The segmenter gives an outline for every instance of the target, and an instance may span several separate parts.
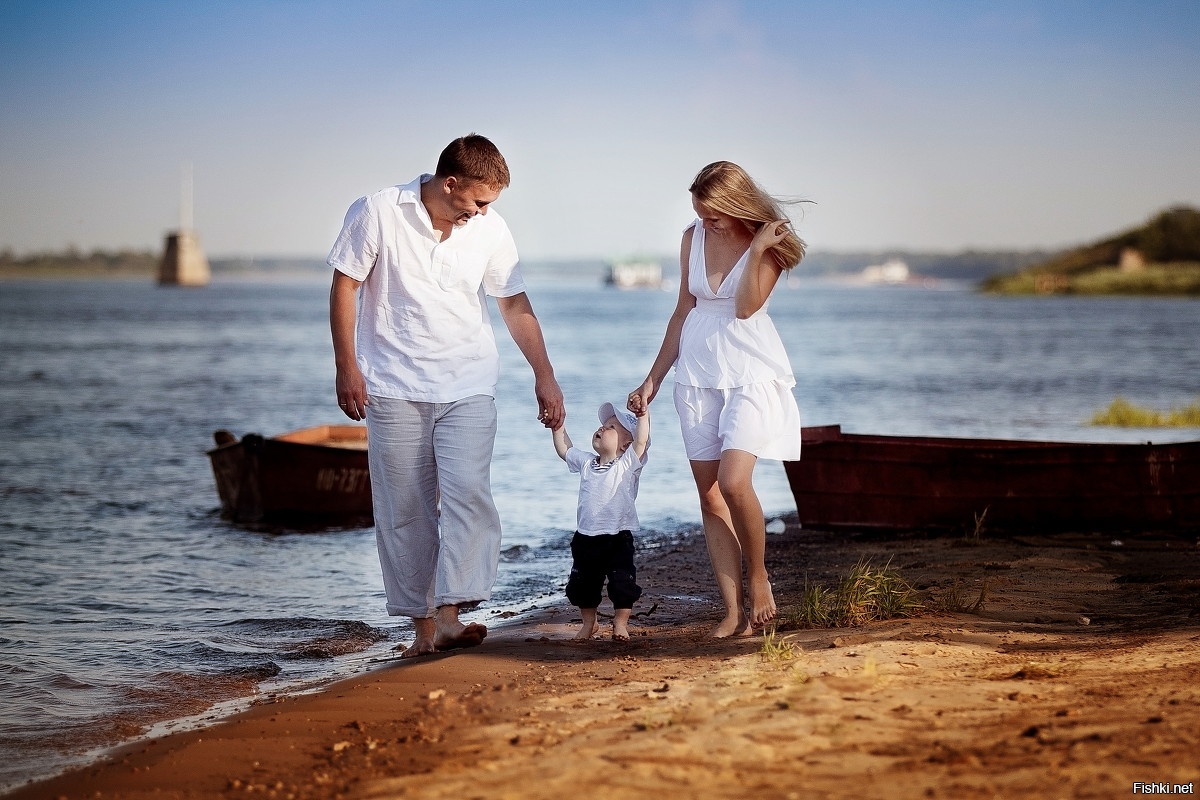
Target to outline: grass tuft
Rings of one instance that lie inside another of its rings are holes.
[[[967,541],[972,545],[977,546],[982,543],[982,536],[985,526],[985,522],[990,506],[986,506],[982,512],[974,514],[974,526],[971,532],[967,534]]]
[[[982,582],[978,596],[973,603],[970,602],[966,589],[960,580],[956,580],[951,584],[930,594],[927,604],[930,608],[943,612],[956,613],[981,613],[988,598],[988,586],[986,581]]]
[[[794,659],[796,652],[796,644],[778,635],[777,626],[771,625],[765,631],[761,650],[759,655],[762,661],[773,663],[778,663]]]
[[[871,621],[909,616],[921,607],[917,591],[892,568],[890,561],[881,568],[877,568],[867,561],[861,561],[833,588],[810,585],[806,579],[799,606],[784,615],[779,626],[801,628],[846,627],[858,626]]]

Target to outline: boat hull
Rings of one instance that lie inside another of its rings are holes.
[[[269,438],[250,433],[239,440],[222,430],[215,434],[218,446],[208,452],[221,502],[221,516],[236,522],[283,523],[307,527],[341,524],[370,524],[372,520],[371,492],[366,447],[366,430],[363,426],[329,425],[308,428]]]
[[[1182,530],[1200,528],[1200,442],[1165,444],[1099,444],[843,434],[838,426],[804,428],[801,460],[784,463],[801,524],[814,528],[945,529],[972,530],[1094,531]]]

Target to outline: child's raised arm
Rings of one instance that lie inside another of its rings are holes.
[[[553,441],[557,454],[565,461],[567,451],[573,446],[570,438],[567,433],[564,424],[553,430]]]
[[[648,404],[643,414],[637,417],[637,424],[634,433],[634,439],[632,446],[638,458],[641,459],[644,455],[649,443],[650,435],[650,414]]]

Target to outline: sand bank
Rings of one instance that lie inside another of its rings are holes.
[[[9,798],[167,798],[250,797],[303,798],[643,798],[1082,797],[1130,797],[1137,782],[1200,785],[1200,550],[1194,537],[1021,536],[970,543],[956,538],[853,536],[791,529],[769,538],[769,559],[780,607],[796,603],[804,582],[831,583],[861,559],[891,564],[934,597],[984,601],[974,612],[941,611],[849,629],[786,631],[784,653],[766,656],[762,637],[714,642],[704,636],[719,616],[702,541],[642,556],[639,578],[646,590],[630,642],[570,643],[577,618],[565,604],[493,631],[481,648],[386,665],[311,696],[271,698],[216,726],[136,744],[102,762],[9,794]]]

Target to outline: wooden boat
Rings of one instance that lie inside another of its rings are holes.
[[[222,516],[237,522],[287,523],[308,527],[336,524],[370,523],[372,519],[371,491],[367,459],[366,427],[351,425],[324,425],[297,430],[269,438],[251,432],[240,439],[225,429],[214,432],[216,447],[208,452],[222,506]]]
[[[784,463],[802,526],[823,529],[942,529],[1000,531],[1102,531],[1179,530],[1200,528],[1200,441],[1169,444],[1106,444],[845,434],[838,425],[802,429],[802,459]]]

